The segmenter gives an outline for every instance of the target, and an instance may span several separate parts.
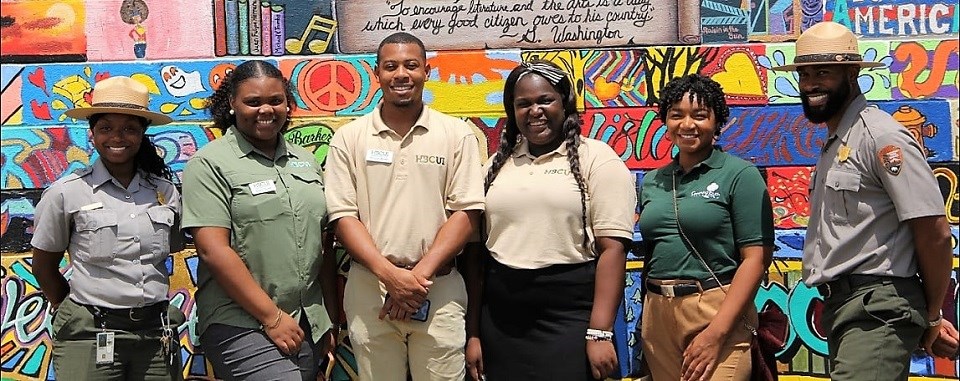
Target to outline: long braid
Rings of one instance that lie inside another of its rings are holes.
[[[567,156],[571,171],[575,179],[579,189],[581,205],[581,220],[583,232],[583,245],[590,252],[587,227],[586,194],[586,187],[584,179],[582,175],[578,149],[581,141],[580,134],[581,129],[579,115],[575,114],[569,114],[564,122],[564,130],[566,131],[565,144],[567,151]]]

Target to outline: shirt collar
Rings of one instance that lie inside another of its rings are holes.
[[[226,138],[235,141],[236,143],[234,147],[238,157],[244,157],[249,155],[254,152],[268,159],[270,159],[268,155],[256,148],[239,132],[235,126],[231,126],[227,131],[222,138]],[[291,154],[287,147],[288,144],[281,134],[278,140],[278,145],[273,160],[275,160]]]
[[[691,167],[691,172],[701,167],[705,167],[714,169],[722,167],[726,160],[726,156],[718,147],[714,146],[707,158]],[[674,157],[670,164],[667,167],[668,171],[664,171],[665,174],[678,173],[682,171],[682,167],[680,166],[678,157]]]
[[[845,110],[843,115],[834,134],[828,137],[828,142],[839,136],[845,140],[848,132],[857,121],[858,121],[860,113],[867,107],[867,102],[864,95],[861,94],[854,98]]]
[[[373,121],[371,135],[378,135],[387,131],[392,131],[384,122],[381,115],[382,102],[382,99],[375,108],[372,114]],[[411,131],[416,128],[419,127],[429,130],[429,106],[424,104],[420,114],[415,122]]]
[[[92,170],[89,176],[90,180],[90,185],[95,189],[100,187],[109,182],[111,182],[119,188],[124,189],[124,188],[108,171],[100,158],[98,158],[92,166]],[[137,170],[128,187],[125,188],[128,191],[132,193],[138,191],[141,186],[147,187],[153,189],[157,187],[149,183],[144,180],[146,175],[139,170]]]
[[[536,159],[537,157],[531,154],[529,150],[528,140],[521,138],[520,137],[520,141],[514,149],[512,155],[514,157],[528,156],[532,159]],[[566,156],[568,152],[565,142],[563,142],[555,149],[539,157],[548,157],[554,155]],[[582,147],[582,140],[581,145]]]

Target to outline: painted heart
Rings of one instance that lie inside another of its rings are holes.
[[[49,96],[50,95],[46,87],[45,72],[43,67],[39,67],[33,72],[28,74],[27,78],[30,83],[44,91],[45,95]]]
[[[722,70],[710,77],[721,84],[726,95],[757,97],[764,97],[765,94],[761,80],[756,68],[757,67],[749,55],[743,52],[734,52],[724,61]]]
[[[608,82],[606,77],[600,76],[594,81],[594,94],[599,100],[604,101],[611,100],[617,97],[621,91],[621,84],[614,82]]]
[[[50,111],[49,106],[46,102],[40,103],[35,100],[31,100],[30,104],[33,115],[38,119],[45,120],[53,120]]]

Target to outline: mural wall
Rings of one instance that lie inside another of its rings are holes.
[[[804,29],[823,19],[844,23],[861,36],[861,50],[866,59],[882,62],[884,66],[862,71],[857,81],[869,100],[898,118],[921,144],[939,182],[953,234],[954,278],[944,305],[945,317],[957,325],[958,303],[960,196],[958,149],[960,114],[960,53],[957,2],[940,0],[483,0],[210,0],[0,0],[0,219],[2,310],[0,365],[4,379],[56,379],[51,362],[50,316],[31,269],[29,250],[34,209],[43,189],[60,177],[96,159],[85,123],[64,116],[65,109],[89,103],[93,84],[112,75],[129,75],[151,89],[151,108],[171,116],[176,122],[147,131],[178,176],[193,153],[220,135],[209,124],[203,101],[238,62],[249,59],[270,60],[291,80],[295,95],[294,126],[284,137],[313,151],[322,163],[331,135],[343,124],[374,109],[380,97],[373,71],[378,40],[395,31],[409,31],[425,40],[432,71],[423,96],[431,106],[471,122],[486,154],[495,152],[504,122],[501,94],[507,72],[523,60],[541,58],[556,62],[573,74],[583,113],[583,134],[610,144],[640,181],[645,172],[669,162],[671,147],[655,111],[660,90],[670,78],[690,73],[706,74],[722,84],[733,110],[720,142],[731,153],[752,161],[763,169],[773,202],[777,232],[776,262],[755,303],[784,313],[790,320],[789,344],[778,353],[780,373],[788,379],[828,379],[826,340],[819,324],[823,303],[817,292],[799,283],[801,250],[809,215],[809,175],[826,132],[802,117],[796,74],[769,70],[794,59],[794,41]],[[622,378],[638,376],[641,262],[636,251],[630,254],[624,304],[616,328]],[[193,295],[198,258],[190,248],[169,258],[172,301],[194,319]],[[189,379],[213,379],[214,375],[197,344],[193,321],[180,327],[180,348],[185,360],[183,372]],[[912,361],[911,373],[918,379],[957,379],[959,362],[931,358],[918,351]],[[336,380],[355,376],[352,353],[346,343],[337,350]]]

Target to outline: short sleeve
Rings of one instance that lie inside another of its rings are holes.
[[[345,129],[341,128],[333,137],[328,150],[325,166],[325,195],[328,212],[328,220],[332,222],[344,217],[354,217],[359,219],[359,209],[357,201],[357,189],[356,168],[352,165],[351,154],[346,147],[344,135]]]
[[[31,245],[35,248],[50,252],[63,252],[68,248],[70,239],[72,217],[65,209],[63,183],[53,185],[43,192],[41,198],[36,207],[34,217],[34,234],[31,240]]]
[[[929,216],[941,216],[945,214],[944,202],[938,184],[928,163],[919,145],[905,129],[899,128],[895,130],[876,137],[874,151],[870,156],[873,169],[895,206],[899,220],[904,221],[915,218]]]
[[[471,134],[462,138],[455,152],[451,165],[450,172],[453,178],[447,183],[445,207],[449,211],[470,210],[484,210],[484,199],[482,167],[479,155],[479,144],[476,136]]]
[[[738,247],[757,245],[774,246],[774,228],[771,202],[768,190],[762,176],[757,168],[749,165],[738,173],[731,192],[731,220],[733,224],[734,243]]]
[[[215,227],[232,228],[232,224],[229,206],[231,193],[229,185],[221,172],[205,157],[196,157],[188,162],[183,174],[183,193],[182,198],[183,214],[182,225],[183,229],[197,227]]]
[[[586,179],[590,200],[590,216],[594,234],[598,237],[609,237],[629,239],[633,238],[634,219],[637,202],[637,189],[634,177],[624,163],[611,153],[610,157],[602,155],[596,166],[590,169]],[[599,148],[610,149],[604,146]]]

